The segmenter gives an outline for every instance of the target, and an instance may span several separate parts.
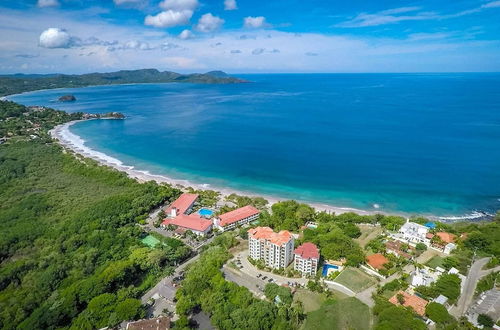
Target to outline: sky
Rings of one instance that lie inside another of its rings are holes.
[[[221,70],[231,73],[406,72],[500,72],[500,0],[362,1],[310,0],[32,0],[0,0],[0,73],[69,73],[106,72],[124,69],[154,68],[185,73]]]

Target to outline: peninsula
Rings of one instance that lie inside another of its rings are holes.
[[[245,83],[245,80],[230,76],[222,71],[213,71],[202,74],[198,73],[188,74],[184,74],[168,71],[160,71],[156,69],[141,69],[139,70],[123,70],[115,72],[99,73],[93,73],[78,75],[57,74],[45,75],[32,74],[32,75],[17,74],[13,75],[4,75],[0,76],[0,96],[15,94],[44,89],[84,87],[95,85],[113,85],[137,83],[169,83],[173,82],[184,83],[223,84]]]

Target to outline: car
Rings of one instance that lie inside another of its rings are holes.
[[[270,283],[274,281],[271,277],[268,281]]]
[[[260,278],[262,275],[260,272],[257,276],[257,278]]]
[[[267,276],[264,276],[263,275],[262,280],[266,280],[267,278]]]

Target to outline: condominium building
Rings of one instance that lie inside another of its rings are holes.
[[[252,259],[264,261],[265,265],[272,268],[285,268],[292,262],[293,258],[294,239],[290,232],[284,230],[277,233],[268,227],[256,227],[248,231],[249,235],[249,255]]]
[[[258,209],[248,204],[247,206],[240,208],[234,210],[220,215],[214,219],[214,226],[221,231],[225,231],[230,230],[258,219],[260,212]]]
[[[301,272],[303,276],[315,276],[317,271],[320,256],[319,251],[316,245],[308,242],[301,245],[294,250],[294,270]]]

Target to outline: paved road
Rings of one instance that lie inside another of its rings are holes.
[[[356,298],[357,298],[370,307],[373,307],[375,303],[372,297],[372,295],[376,292],[377,288],[377,284],[372,286],[356,294]],[[414,270],[414,266],[411,264],[409,264],[404,267],[402,271],[394,274],[384,279],[379,282],[379,285],[382,286],[387,283],[400,277],[402,273],[410,273]]]
[[[465,281],[464,288],[456,305],[450,310],[450,314],[458,318],[458,317],[462,316],[471,303],[474,295],[476,286],[479,279],[483,273],[482,269],[488,262],[490,258],[483,258],[474,262],[470,268],[467,276]]]

